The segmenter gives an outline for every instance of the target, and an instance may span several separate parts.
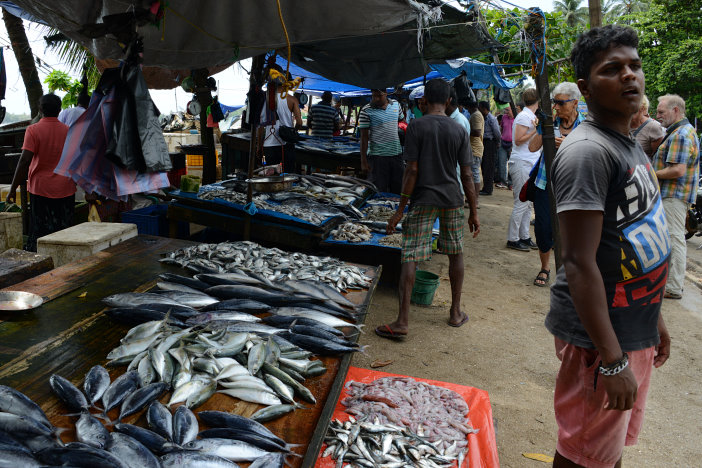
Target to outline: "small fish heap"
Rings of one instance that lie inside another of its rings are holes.
[[[378,242],[383,245],[391,247],[402,247],[402,233],[396,233],[389,235],[380,238]]]
[[[372,232],[367,226],[351,222],[347,222],[342,224],[331,232],[332,239],[339,241],[358,242],[366,242],[372,238]]]
[[[219,199],[236,204],[245,205],[247,202],[247,194],[244,192],[240,192],[233,189],[219,186],[203,186],[197,196],[197,197],[204,200],[210,200]],[[252,199],[259,209],[270,209],[265,200],[266,197],[262,197],[255,195]]]
[[[265,248],[253,242],[245,241],[241,242],[225,242],[218,244],[201,244],[176,250],[168,254],[159,261],[186,268],[195,273],[241,273],[258,275],[270,284],[288,280],[309,280],[320,281],[331,285],[338,290],[369,288],[372,281],[361,268],[330,257],[319,257],[296,252],[288,252],[275,248]]]
[[[391,424],[380,424],[378,420],[372,423],[361,421],[351,417],[348,421],[342,422],[335,418],[331,423],[325,441],[327,446],[322,454],[322,458],[329,457],[336,461],[336,467],[353,466],[374,468],[378,467],[389,468],[419,467],[421,468],[454,467],[456,462],[460,468],[466,454],[462,451],[458,451],[455,443],[443,451],[423,436],[421,425],[417,434],[406,428]]]
[[[269,195],[260,195],[255,195],[252,200],[258,209],[273,211],[285,214],[311,223],[316,225],[320,225],[328,218],[335,215],[341,215],[341,212],[328,213],[329,208],[325,209],[315,210],[319,204],[311,200],[307,202],[302,207],[300,203],[268,203]],[[247,201],[247,195],[230,188],[220,187],[213,188],[207,187],[203,187],[197,197],[204,200],[212,200],[217,199],[241,205],[246,205]]]
[[[396,213],[396,209],[383,205],[369,205],[361,211],[364,213],[364,220],[373,221],[387,221]]]
[[[341,402],[352,417],[351,423],[338,424],[328,432],[327,449],[325,453],[338,461],[337,466],[341,467],[346,460],[360,466],[377,466],[402,467],[406,464],[423,467],[452,466],[453,460],[457,460],[460,467],[467,451],[467,434],[478,432],[471,427],[467,414],[469,409],[463,398],[452,390],[403,377],[384,377],[367,384],[351,381],[346,384],[348,396]],[[365,449],[354,448],[349,439],[357,440],[357,436],[365,430],[368,436],[364,441]],[[350,432],[355,427],[354,416],[358,419],[360,428]],[[388,436],[393,437],[392,441],[386,441]],[[402,449],[395,440],[399,438]]]
[[[315,174],[313,175],[299,176],[299,182],[289,190],[275,193],[258,193],[253,196],[252,200],[258,208],[278,212],[318,225],[323,224],[327,219],[337,216],[345,218],[359,218],[363,215],[352,204],[363,197],[367,190],[375,191],[375,187],[366,181],[349,177]],[[198,194],[198,198],[205,200],[218,199],[242,205],[247,203],[245,182],[234,179],[202,187]]]

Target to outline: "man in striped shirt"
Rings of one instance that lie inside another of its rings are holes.
[[[332,106],[332,93],[326,90],[322,95],[321,102],[312,106],[311,107],[307,117],[307,124],[311,131],[312,136],[327,138],[332,138],[334,132],[340,129],[340,118],[337,109]]]
[[[362,108],[359,117],[359,127],[361,135],[361,169],[369,175],[368,179],[375,184],[379,191],[400,194],[404,167],[402,157],[402,150],[398,133],[398,122],[400,118],[400,106],[398,102],[387,98],[385,90],[373,89],[371,102]]]

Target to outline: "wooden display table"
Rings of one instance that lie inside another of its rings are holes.
[[[114,322],[105,315],[101,299],[113,293],[150,290],[159,272],[186,274],[183,270],[157,261],[163,254],[193,244],[189,241],[149,236],[138,236],[94,255],[66,265],[16,285],[12,289],[35,293],[49,299],[46,303],[34,311],[0,315],[0,383],[20,390],[39,404],[55,426],[70,428],[74,426],[75,418],[66,417],[67,409],[53,394],[49,385],[49,377],[56,372],[81,388],[84,377],[92,366],[106,363],[106,355],[123,338],[129,327]],[[322,358],[328,370],[324,375],[306,380],[306,385],[316,397],[318,403],[305,410],[299,410],[266,425],[289,443],[303,445],[295,451],[305,456],[288,458],[292,467],[313,466],[348,369],[351,355],[340,358]],[[216,394],[194,412],[217,409],[249,416],[261,406],[243,402],[221,394]],[[361,322],[365,320],[365,312],[380,277],[380,268],[369,267],[366,274],[374,279],[370,289],[350,293],[347,297],[362,308]],[[147,427],[143,412],[124,420]],[[112,379],[125,372],[126,367],[109,368]],[[61,436],[65,442],[74,439],[73,431],[68,431]],[[169,393],[161,401],[169,399]],[[115,417],[114,409],[110,416]]]

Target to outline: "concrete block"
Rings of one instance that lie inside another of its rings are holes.
[[[136,224],[118,223],[86,222],[58,232],[37,239],[37,252],[52,257],[56,267],[69,263],[94,254],[138,235]]]
[[[11,248],[22,249],[23,243],[22,217],[21,213],[4,212],[0,212],[0,252],[3,252]]]
[[[53,262],[51,257],[32,252],[28,252],[23,250],[13,248],[7,250],[0,255],[0,288],[5,288],[21,282],[49,271],[53,269]]]

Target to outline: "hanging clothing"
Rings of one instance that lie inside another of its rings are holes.
[[[87,193],[95,193],[117,201],[126,201],[129,194],[153,191],[170,186],[166,172],[141,172],[120,167],[107,157],[107,150],[110,145],[114,148],[118,146],[114,141],[116,130],[120,131],[116,118],[123,104],[118,97],[118,88],[117,83],[121,69],[108,69],[104,73],[94,93],[88,108],[69,129],[61,158],[53,173],[72,178]],[[150,144],[152,138],[148,138],[140,148]],[[132,137],[139,132],[131,132]]]

